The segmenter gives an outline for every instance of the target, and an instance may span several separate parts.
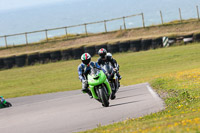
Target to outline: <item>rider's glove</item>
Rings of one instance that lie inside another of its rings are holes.
[[[89,82],[86,80],[82,80],[82,83],[87,84]]]
[[[114,72],[117,72],[119,70],[117,68],[113,68]]]

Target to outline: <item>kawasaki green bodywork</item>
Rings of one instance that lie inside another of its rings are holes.
[[[6,100],[4,98],[2,103],[1,98],[2,98],[4,97],[0,97],[0,104],[0,108],[4,108],[5,106],[4,105],[6,104]]]
[[[90,90],[93,96],[93,98],[98,99],[100,99],[96,94],[94,89],[96,88],[94,87],[102,84],[105,84],[107,89],[108,89],[108,94],[110,95],[112,92],[111,88],[106,76],[102,70],[100,70],[96,75],[94,74],[88,74],[88,82]]]

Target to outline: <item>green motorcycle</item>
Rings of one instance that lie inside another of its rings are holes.
[[[12,107],[11,106],[13,105],[7,101],[1,96],[0,97],[0,108]]]
[[[98,101],[102,103],[102,106],[107,107],[109,106],[109,99],[112,92],[111,88],[106,76],[102,70],[97,68],[91,68],[91,70],[87,77],[90,91],[91,91],[93,98],[94,98]]]

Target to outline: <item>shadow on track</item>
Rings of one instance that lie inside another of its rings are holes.
[[[140,100],[138,101],[134,101],[121,103],[108,106],[111,107],[123,105],[134,103],[136,103],[144,100]]]
[[[136,88],[132,89],[127,89],[125,90],[121,89],[123,90],[119,89],[120,90],[116,93],[120,93],[129,91],[133,91],[138,89],[142,89],[140,88]]]
[[[128,98],[132,97],[145,95],[149,93],[145,93],[143,94],[133,95],[127,96],[116,98],[116,100]]]

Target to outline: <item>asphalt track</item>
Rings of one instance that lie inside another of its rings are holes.
[[[114,100],[110,100],[110,106],[106,108],[101,106],[99,102],[93,99],[90,99],[87,94],[82,94],[80,90],[76,91],[54,93],[24,97],[6,99],[14,105],[10,108],[0,109],[0,132],[3,133],[66,133],[82,131],[95,128],[100,124],[105,125],[124,120],[128,118],[134,118],[138,117],[155,112],[157,112],[164,109],[164,103],[162,99],[152,90],[148,83],[141,84],[123,87],[120,88],[117,94],[117,98]]]

